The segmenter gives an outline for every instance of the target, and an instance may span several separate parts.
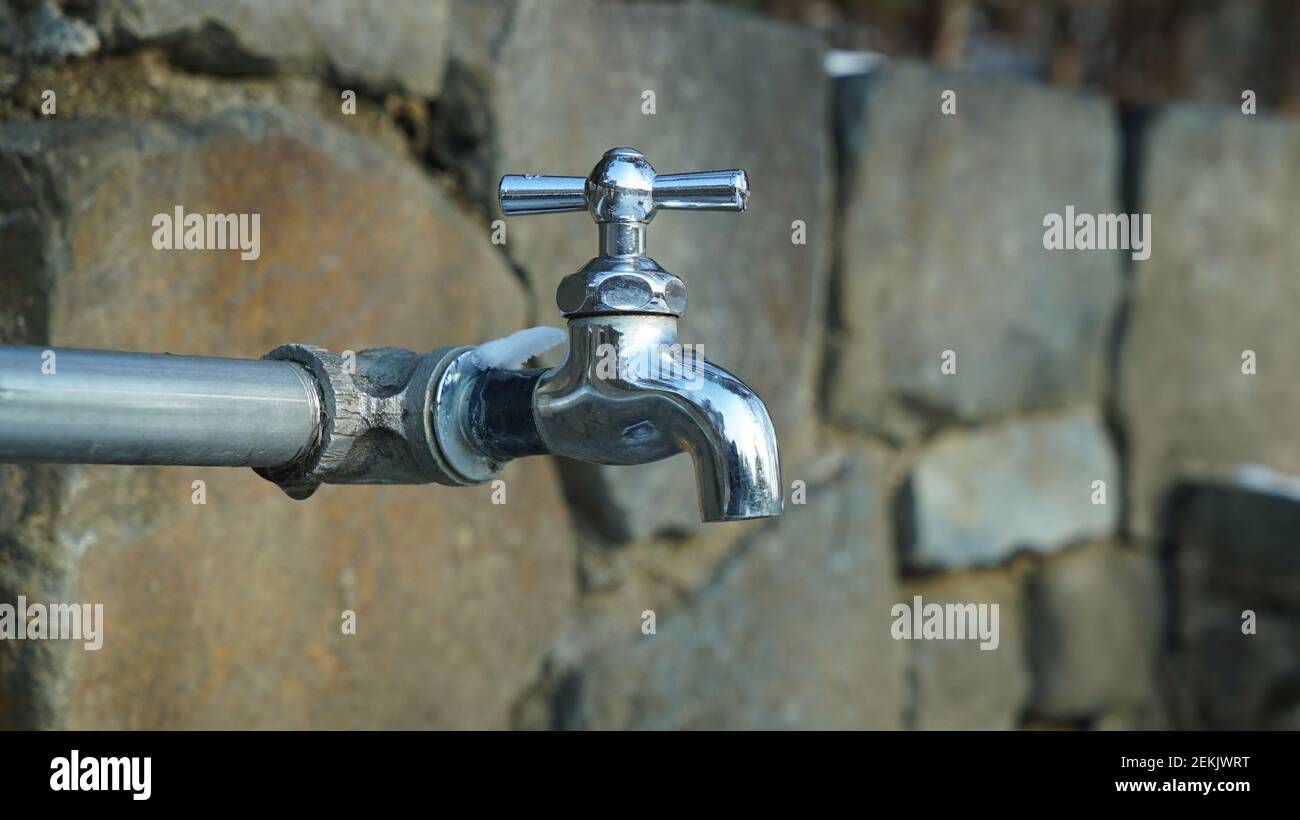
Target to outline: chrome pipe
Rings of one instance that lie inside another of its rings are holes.
[[[288,361],[246,360],[20,346],[0,346],[0,461],[78,463],[277,467],[300,459],[317,445],[321,434],[322,407],[316,381],[301,365]]]

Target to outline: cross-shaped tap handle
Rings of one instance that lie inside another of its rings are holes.
[[[658,175],[640,152],[631,148],[615,148],[607,151],[588,177],[529,175],[506,175],[501,180],[499,188],[500,207],[504,215],[544,214],[588,210],[597,223],[649,223],[659,209],[745,211],[749,192],[747,175],[743,170],[734,170]]]

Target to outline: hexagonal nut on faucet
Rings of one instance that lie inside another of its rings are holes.
[[[566,317],[619,313],[647,313],[680,316],[686,307],[686,287],[678,276],[662,269],[650,257],[602,257],[595,259],[581,270],[564,278],[557,289],[556,299],[558,307]]]

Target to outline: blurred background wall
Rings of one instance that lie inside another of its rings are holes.
[[[0,342],[249,357],[291,340],[338,350],[478,343],[530,324],[559,324],[554,285],[594,253],[594,228],[580,215],[512,220],[494,243],[494,183],[503,172],[584,174],[609,146],[636,145],[662,172],[746,167],[755,191],[746,215],[661,216],[649,251],[690,288],[681,336],[751,384],[768,403],[781,440],[788,512],[778,521],[700,526],[689,460],[620,469],[528,458],[505,469],[505,504],[487,487],[329,487],[298,503],[247,470],[0,465],[0,600],[103,602],[104,648],[62,642],[0,641],[0,726],[86,728],[407,727],[634,728],[1298,728],[1300,714],[1300,235],[1294,216],[1300,197],[1300,15],[1292,3],[738,0],[728,3],[489,0],[365,3],[354,0],[5,0],[0,3]],[[152,217],[181,205],[189,212],[261,213],[262,254],[154,250]],[[892,607],[922,601],[999,604],[998,649],[967,641],[894,640]],[[1150,214],[1152,252],[1044,249],[1044,216],[1065,212]],[[356,613],[356,635],[340,630],[344,610]]]

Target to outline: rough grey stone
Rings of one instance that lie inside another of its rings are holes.
[[[1254,609],[1290,609],[1300,616],[1300,551],[1297,547],[1297,535],[1300,531],[1300,498],[1293,495],[1259,491],[1222,482],[1180,484],[1163,513],[1167,537],[1176,545],[1172,559],[1183,621],[1180,627],[1186,634],[1197,631],[1195,620],[1203,605],[1213,600],[1234,600]]]
[[[1300,231],[1296,230],[1293,203],[1300,200],[1300,125],[1263,116],[1244,116],[1236,109],[1177,105],[1158,115],[1145,131],[1139,208],[1152,214],[1155,242],[1151,259],[1138,265],[1128,331],[1121,356],[1121,403],[1129,434],[1132,477],[1130,487],[1131,529],[1143,538],[1155,535],[1159,510],[1173,486],[1185,478],[1223,477],[1242,462],[1257,462],[1292,474],[1300,473],[1300,324],[1295,320],[1300,298]],[[1256,374],[1243,373],[1243,351],[1254,351]]]
[[[1107,545],[1088,547],[1049,558],[1030,579],[1027,606],[1030,658],[1034,678],[1032,708],[1036,716],[1065,721],[1083,720],[1142,705],[1152,698],[1156,655],[1164,624],[1161,581],[1151,554],[1127,552]]]
[[[827,129],[829,87],[822,71],[823,44],[807,31],[703,4],[610,4],[580,0],[475,2],[454,3],[452,60],[438,118],[444,131],[437,140],[486,210],[496,214],[495,187],[501,174],[523,172],[586,175],[609,147],[629,145],[642,150],[660,173],[744,167],[751,178],[750,210],[743,214],[660,213],[650,228],[649,252],[665,267],[685,279],[689,295],[679,337],[752,386],[767,403],[780,437],[784,464],[793,465],[807,452],[819,356],[831,213],[831,150]],[[554,296],[558,282],[593,256],[597,231],[587,215],[566,215],[509,219],[506,251],[531,282],[541,322],[559,322]],[[592,496],[586,506],[629,511],[636,503],[604,490],[682,485],[676,464],[621,468],[582,467],[587,479],[571,484],[573,494]],[[609,528],[609,534],[647,535],[647,527],[632,517]],[[595,44],[612,58],[597,65],[573,57]],[[695,499],[684,488],[673,494],[673,507],[693,512]],[[806,223],[807,244],[792,243],[793,221]],[[655,114],[642,114],[644,91],[654,91]],[[692,512],[679,523],[698,527],[698,516]]]
[[[1197,609],[1195,634],[1187,636],[1163,664],[1163,688],[1171,703],[1176,728],[1227,730],[1300,730],[1300,618],[1293,612],[1255,611],[1254,634],[1243,633],[1243,607],[1226,603],[1208,603]]]
[[[20,39],[19,20],[10,2],[0,2],[0,54],[12,54],[16,49]]]
[[[183,61],[219,73],[256,74],[282,70],[327,71],[342,82],[352,82],[374,91],[403,90],[429,98],[438,94],[445,71],[450,11],[449,0],[390,0],[379,9],[364,0],[226,0],[216,3],[199,0],[95,0],[90,16],[106,41],[120,45],[165,44]]]
[[[897,504],[903,560],[912,568],[954,568],[994,564],[1022,549],[1048,553],[1072,543],[1111,535],[1117,525],[1119,502],[1118,467],[1105,431],[1095,411],[1085,410],[1058,417],[1019,420],[986,430],[947,434],[925,449],[918,457]],[[1105,481],[1106,503],[1094,503],[1093,481]]]
[[[1231,729],[1300,728],[1300,559],[1297,555],[1296,534],[1300,532],[1300,501],[1293,495],[1259,491],[1215,482],[1180,486],[1163,512],[1171,557],[1176,620],[1174,635],[1176,649],[1164,677],[1180,727]]]
[[[1078,213],[1118,212],[1118,137],[1114,113],[1102,99],[1058,92],[1028,82],[993,76],[944,72],[903,64],[839,82],[837,111],[845,181],[840,277],[828,404],[833,419],[845,425],[906,439],[947,423],[984,421],[1018,409],[1057,405],[1101,394],[1107,334],[1121,293],[1121,255],[1112,251],[1045,250],[1043,218],[1072,204]],[[944,90],[956,92],[956,115],[945,116],[939,107]],[[956,353],[956,374],[941,372],[945,350]]]
[[[82,20],[64,15],[59,7],[50,0],[34,0],[24,3],[5,1],[0,3],[0,53],[8,53],[21,58],[46,63],[87,56],[100,48],[100,40],[95,30]]]
[[[897,728],[901,720],[903,646],[890,637],[890,606],[897,600],[893,562],[883,525],[883,457],[865,452],[828,482],[808,487],[807,504],[790,507],[783,518],[749,538],[692,603],[674,613],[660,612],[655,636],[638,632],[640,612],[629,612],[626,642],[600,649],[579,668],[566,723],[598,728]]]
[[[909,640],[910,728],[929,730],[988,730],[1016,728],[1029,695],[1030,679],[1026,663],[1021,589],[1016,578],[999,572],[968,575],[939,575],[912,581],[903,588],[902,602],[913,606],[913,596],[920,595],[924,603],[998,604],[999,632],[997,648],[981,649],[979,640]]]
[[[74,567],[60,549],[50,543],[49,534],[55,520],[64,487],[64,473],[58,466],[0,464],[0,603],[16,606],[19,594],[34,602],[70,600],[69,589]],[[39,729],[52,727],[66,708],[68,688],[66,678],[62,673],[73,650],[71,641],[0,640],[0,729]]]

